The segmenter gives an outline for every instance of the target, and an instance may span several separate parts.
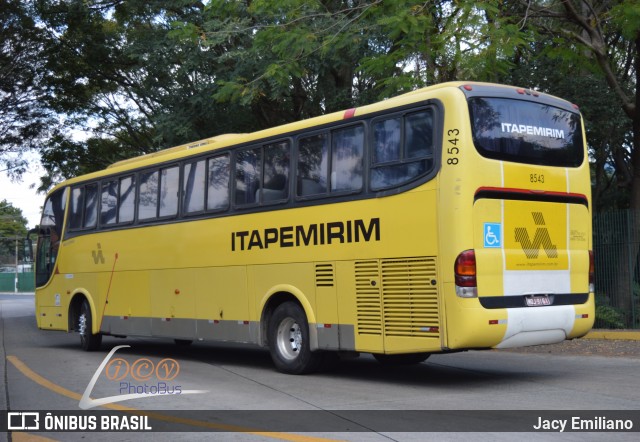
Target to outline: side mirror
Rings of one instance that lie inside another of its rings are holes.
[[[26,238],[23,242],[24,260],[26,262],[33,262],[34,253],[33,252],[33,241],[31,237],[32,234],[39,234],[40,229],[36,228],[29,231]]]
[[[23,247],[24,255],[23,253],[24,261],[27,262],[33,262],[33,244],[32,239],[28,238],[23,241]]]

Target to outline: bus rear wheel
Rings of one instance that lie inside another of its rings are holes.
[[[318,370],[322,364],[324,355],[322,352],[314,352],[310,350],[308,321],[302,307],[294,302],[285,302],[277,307],[270,318],[268,325],[268,339],[271,356],[276,368],[282,372],[292,374],[304,374]]]
[[[374,358],[380,363],[385,366],[404,365],[413,365],[418,364],[426,360],[430,355],[429,353],[412,353],[408,354],[395,354],[391,355],[387,354],[373,354]]]
[[[77,329],[80,335],[81,348],[85,351],[94,351],[100,348],[102,340],[102,334],[92,334],[93,320],[89,303],[85,298],[82,303],[78,320],[78,325]]]

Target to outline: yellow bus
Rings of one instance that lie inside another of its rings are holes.
[[[486,83],[456,82],[429,87],[377,103],[248,134],[228,134],[115,163],[105,170],[65,181],[48,193],[39,230],[36,261],[36,311],[38,328],[79,333],[83,350],[98,350],[103,335],[171,338],[181,345],[196,341],[227,341],[267,346],[278,370],[296,374],[314,371],[335,354],[371,353],[382,363],[419,363],[433,353],[554,343],[586,335],[594,320],[590,177],[583,123],[577,106],[537,91]]]

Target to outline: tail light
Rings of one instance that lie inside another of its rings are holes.
[[[456,259],[454,268],[456,293],[459,297],[468,298],[477,297],[476,263],[475,254],[474,250],[466,250],[461,252]]]
[[[589,290],[590,294],[595,292],[594,278],[595,268],[594,259],[594,255],[592,250],[589,250]]]

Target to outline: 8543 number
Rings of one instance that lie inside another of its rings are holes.
[[[458,146],[459,138],[458,140],[459,133],[460,133],[458,129],[452,129],[447,132],[448,137],[449,137],[446,151],[449,156],[446,161],[448,165],[457,165],[459,162],[459,156],[460,150]]]
[[[530,182],[533,183],[543,183],[545,182],[544,175],[542,174],[538,174],[532,173],[534,174],[530,174]]]

